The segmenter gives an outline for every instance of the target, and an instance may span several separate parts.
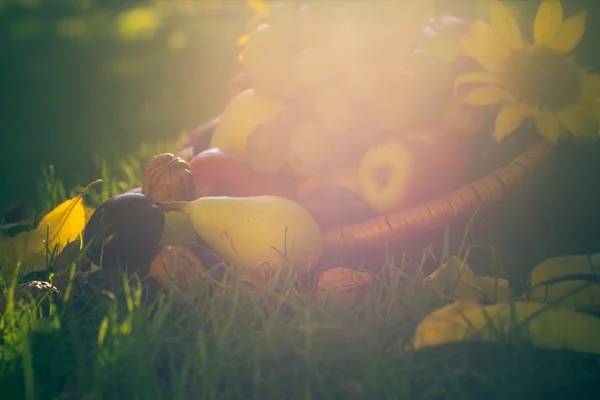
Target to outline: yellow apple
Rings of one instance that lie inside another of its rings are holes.
[[[362,195],[366,203],[374,210],[382,214],[395,210],[405,195],[411,179],[414,161],[408,146],[390,140],[374,147],[364,155],[359,164],[358,177]]]
[[[284,107],[282,103],[267,98],[259,94],[252,89],[247,89],[238,95],[227,105],[213,134],[210,144],[210,148],[218,148],[242,155],[245,154],[247,139],[256,126],[272,119],[278,115]]]

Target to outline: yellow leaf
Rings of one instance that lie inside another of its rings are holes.
[[[466,95],[464,101],[468,104],[477,106],[488,105],[493,105],[505,102],[511,102],[515,100],[514,96],[505,90],[500,88],[496,86],[489,85],[475,89]]]
[[[50,212],[41,220],[36,230],[46,241],[46,236],[50,250],[57,244],[62,248],[69,242],[76,240],[85,227],[86,217],[81,195],[65,201]]]
[[[507,279],[502,279],[493,277],[481,276],[477,276],[477,282],[480,288],[486,293],[488,301],[496,302],[509,300],[513,294]]]
[[[507,280],[490,277],[480,277],[476,276],[468,265],[455,256],[451,256],[450,261],[424,279],[424,284],[437,295],[442,298],[475,301],[495,301],[508,298],[510,291]]]
[[[413,346],[417,349],[449,343],[467,341],[500,341],[509,334],[519,333],[521,338],[528,340],[535,346],[542,348],[571,350],[580,352],[600,354],[600,341],[596,338],[600,337],[600,318],[564,309],[547,308],[545,304],[537,302],[504,302],[487,306],[480,306],[476,302],[469,301],[465,302],[455,302],[435,311],[424,319],[416,329],[413,339]]]
[[[495,134],[497,142],[500,143],[507,136],[516,130],[523,122],[527,118],[533,116],[536,112],[535,108],[521,103],[516,103],[512,104],[508,104],[504,106],[497,116],[495,123]]]
[[[523,49],[524,44],[521,31],[515,18],[507,7],[497,0],[493,0],[490,6],[490,15],[491,25],[497,33],[510,48],[514,50],[519,50]]]
[[[20,265],[20,274],[26,274],[33,271],[44,270],[47,266],[48,251],[54,251],[56,245],[59,251],[70,242],[76,240],[85,227],[86,217],[81,195],[64,202],[44,216],[35,230],[23,232],[14,237],[4,239],[0,244],[0,255],[2,262],[2,271],[6,279],[10,279],[15,268]]]
[[[563,9],[559,0],[543,0],[539,7],[534,20],[534,40],[537,45],[548,46],[552,43],[555,37],[559,31],[563,22]]]
[[[571,17],[564,22],[552,41],[549,46],[550,47],[558,51],[566,54],[574,50],[581,40],[583,36],[585,29],[587,13],[584,11]]]
[[[13,277],[15,269],[19,268],[19,274],[25,274],[35,271],[40,271],[45,270],[47,265],[46,250],[43,242],[44,238],[39,235],[37,231],[33,230],[20,233],[16,236],[4,239],[0,244],[0,262],[2,269],[1,271],[5,280],[10,281]]]
[[[544,110],[538,114],[534,116],[534,120],[537,128],[540,134],[549,142],[553,144],[556,144],[561,134],[561,125],[559,120],[557,116],[548,110]]]
[[[555,306],[577,310],[600,311],[600,282],[594,282],[583,280],[583,275],[592,278],[600,278],[600,253],[589,256],[583,255],[554,257],[543,261],[532,270],[530,282],[531,286],[530,299],[542,302],[552,302]]]

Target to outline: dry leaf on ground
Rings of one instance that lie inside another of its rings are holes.
[[[460,341],[498,341],[516,332],[518,326],[522,326],[519,337],[530,340],[533,345],[541,348],[564,349],[588,353],[600,354],[600,319],[591,315],[560,308],[548,308],[546,304],[535,302],[504,302],[492,305],[482,306],[473,301],[458,301],[450,304],[428,315],[417,328],[412,342],[416,349]]]
[[[449,261],[440,268],[424,279],[425,286],[432,290],[437,296],[447,299],[481,301],[487,301],[494,302],[504,300],[509,298],[511,293],[507,280],[491,277],[481,277],[474,274],[469,265],[455,256],[452,256]]]
[[[578,310],[600,311],[600,253],[591,255],[581,255],[554,257],[543,261],[532,270],[530,282],[531,286],[530,299],[542,302],[551,303],[555,306]]]
[[[86,215],[81,196],[77,196],[62,203],[44,216],[35,230],[27,231],[10,238],[4,238],[0,244],[0,260],[2,260],[2,271],[6,279],[10,279],[15,269],[20,265],[20,273],[25,274],[46,269],[48,250],[52,251],[57,245],[59,251],[70,242],[76,240],[85,227]]]

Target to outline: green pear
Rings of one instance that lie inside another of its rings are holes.
[[[275,270],[287,264],[300,271],[312,268],[318,260],[323,250],[323,235],[313,217],[300,205],[288,199],[276,196],[236,197],[206,197],[182,204],[181,211],[189,214],[196,233],[230,264],[253,270],[263,265],[268,265]]]

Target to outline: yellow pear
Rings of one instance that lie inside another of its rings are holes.
[[[226,107],[213,134],[210,145],[211,148],[218,148],[237,153],[241,155],[245,154],[247,139],[256,126],[272,119],[280,113],[283,108],[283,104],[279,102],[269,99],[257,93],[252,89],[247,89],[234,98]]]
[[[229,263],[249,269],[254,269],[267,264],[272,268],[279,268],[288,264],[301,271],[311,268],[316,264],[323,250],[323,235],[313,217],[298,204],[288,199],[276,196],[242,197],[210,197],[202,198],[186,203],[181,210],[190,215],[195,230],[211,247]]]

